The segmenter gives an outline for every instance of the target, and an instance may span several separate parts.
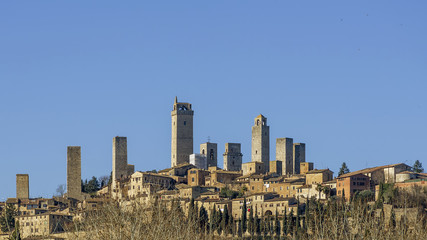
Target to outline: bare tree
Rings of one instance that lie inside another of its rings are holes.
[[[66,189],[65,184],[62,184],[58,185],[58,186],[56,190],[57,196],[63,196],[64,194]]]

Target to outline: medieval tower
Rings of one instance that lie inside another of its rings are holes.
[[[227,171],[238,171],[242,170],[242,158],[243,154],[241,152],[241,144],[239,143],[226,143],[225,146],[225,152],[223,155],[224,158],[223,163],[223,169]]]
[[[174,103],[173,108],[171,113],[172,123],[171,151],[171,167],[173,167],[183,163],[189,163],[189,157],[193,152],[193,118],[194,112],[190,103],[179,103],[176,96]]]
[[[117,136],[113,138],[112,157],[112,178],[113,180],[117,180],[128,177],[129,176],[133,174],[134,170],[134,165],[132,165],[128,164],[127,151],[127,138],[125,137],[121,137]]]
[[[268,172],[270,168],[269,167],[270,156],[269,155],[269,126],[267,126],[267,119],[261,114],[255,118],[254,125],[252,128],[252,162],[260,162],[264,163],[264,168],[265,172]]]
[[[29,199],[29,175],[27,174],[16,174],[16,198],[19,199]]]
[[[293,139],[291,138],[280,138],[276,139],[276,160],[278,160],[282,161],[282,173],[283,175],[292,174],[294,173],[293,162]]]
[[[68,198],[71,198],[81,200],[82,195],[81,190],[81,147],[79,146],[68,146],[67,149],[67,194]]]
[[[293,146],[293,162],[294,174],[300,174],[300,163],[304,162],[306,161],[305,154],[306,150],[305,145],[305,143],[294,143]]]
[[[200,145],[200,153],[206,156],[207,160],[207,167],[213,167],[213,166],[217,167],[217,143],[213,143],[207,142]]]

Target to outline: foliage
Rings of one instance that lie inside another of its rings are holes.
[[[232,190],[227,186],[223,188],[222,188],[219,195],[223,198],[233,199],[239,197],[243,197],[244,193],[243,191],[236,191]]]
[[[243,202],[242,211],[241,224],[241,228],[242,232],[246,232],[247,226],[247,213],[246,198],[244,198]]]
[[[341,167],[338,173],[338,176],[340,176],[344,174],[349,173],[350,171],[347,166],[345,162],[343,162]]]
[[[87,193],[94,193],[99,190],[100,190],[100,184],[98,180],[94,175],[88,182],[87,178],[83,183],[83,179],[82,182],[82,192]]]
[[[15,218],[18,214],[18,212],[16,208],[11,204],[7,204],[1,215],[0,220],[0,227],[2,232],[10,232],[14,230],[15,226]]]
[[[420,173],[424,172],[424,168],[422,167],[422,163],[418,160],[416,160],[412,168],[414,169],[412,170],[416,173]]]

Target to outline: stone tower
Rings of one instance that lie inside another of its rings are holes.
[[[29,199],[29,175],[27,174],[16,174],[16,198],[21,199]]]
[[[208,168],[213,166],[217,167],[217,143],[213,143],[207,142],[200,145],[200,153],[206,155],[207,159],[207,166]]]
[[[264,166],[265,172],[269,171],[269,163],[270,159],[269,152],[269,126],[267,126],[267,119],[261,114],[255,118],[254,125],[252,128],[252,161],[259,162],[263,162]]]
[[[68,198],[71,198],[81,200],[82,195],[81,192],[81,147],[79,146],[68,146],[67,149],[67,194]]]
[[[300,174],[300,163],[304,162],[306,161],[305,156],[305,143],[294,143],[293,146],[293,160],[294,174]]]
[[[242,168],[242,158],[243,154],[241,152],[241,144],[239,143],[226,143],[225,146],[225,153],[223,154],[224,158],[224,167],[223,165],[224,170],[229,171],[240,171]]]
[[[171,151],[171,167],[173,167],[183,163],[189,163],[189,155],[193,153],[193,118],[194,112],[190,103],[184,103],[178,102],[177,97],[176,97],[174,102],[173,109],[171,113],[172,123]]]
[[[277,139],[276,140],[276,160],[278,160],[282,161],[282,174],[285,175],[289,174],[293,174],[294,171],[293,166],[293,139],[291,138],[279,138]]]
[[[133,174],[134,170],[134,165],[132,165],[128,164],[127,153],[127,138],[125,137],[121,137],[117,136],[113,138],[112,159],[112,179],[117,180],[124,178]]]

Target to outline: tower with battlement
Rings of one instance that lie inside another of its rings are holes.
[[[224,158],[223,163],[224,167],[223,165],[224,170],[229,171],[238,171],[242,170],[242,158],[243,154],[241,152],[241,144],[239,143],[226,143],[225,146],[225,152],[223,155]]]
[[[193,152],[193,118],[194,112],[190,103],[178,102],[177,97],[176,97],[173,105],[173,109],[171,113],[172,123],[171,149],[171,167],[177,166],[177,165],[185,163],[189,163],[189,157]]]
[[[252,126],[252,161],[256,162],[260,162],[264,163],[264,171],[268,172],[270,168],[269,167],[270,156],[269,153],[269,126],[267,126],[267,119],[261,114],[255,118],[254,122],[254,126]]]

